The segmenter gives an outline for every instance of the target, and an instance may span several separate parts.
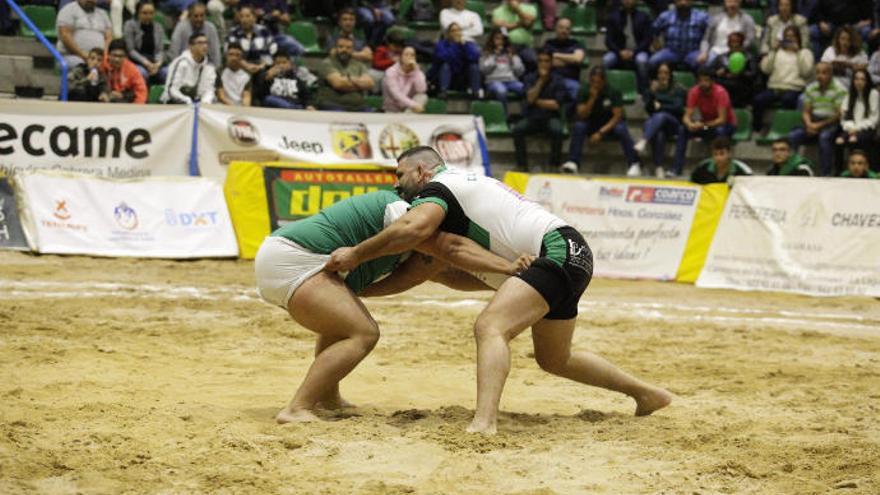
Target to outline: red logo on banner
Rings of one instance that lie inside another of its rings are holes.
[[[655,187],[648,187],[630,186],[627,193],[626,202],[640,202],[649,203],[654,202]]]

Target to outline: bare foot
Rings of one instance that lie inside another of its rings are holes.
[[[672,401],[673,396],[666,390],[659,388],[654,388],[635,398],[637,405],[635,416],[646,416],[669,405]]]
[[[488,425],[472,421],[472,423],[467,427],[466,431],[469,433],[475,433],[484,435],[489,436],[497,434],[497,428],[495,424]]]
[[[331,399],[323,400],[319,401],[316,405],[317,408],[328,410],[353,409],[357,407],[356,405],[344,399],[340,396]]]
[[[305,409],[295,410],[290,410],[288,407],[278,412],[275,418],[278,424],[310,422],[320,421],[322,420],[310,410]]]

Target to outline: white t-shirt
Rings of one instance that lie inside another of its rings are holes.
[[[63,27],[69,27],[73,29],[73,40],[80,49],[87,53],[94,48],[104,48],[105,32],[112,30],[112,24],[108,15],[104,10],[95,7],[92,12],[86,12],[76,0],[64,6],[58,14],[56,21],[56,31]],[[56,47],[62,55],[73,55],[66,48],[59,38]]]
[[[446,8],[441,11],[440,16],[441,29],[445,32],[452,23],[457,24],[462,30],[462,37],[464,41],[475,41],[475,38],[481,36],[484,31],[482,20],[477,13],[466,9],[459,11],[453,8]]]
[[[226,95],[235,105],[241,105],[243,93],[246,89],[250,89],[251,83],[251,76],[245,70],[241,69],[234,71],[225,66],[221,71],[217,79],[218,83],[217,86],[223,88]]]

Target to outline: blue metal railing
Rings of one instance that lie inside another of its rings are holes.
[[[17,4],[14,0],[5,0],[10,7],[35,35],[40,42],[46,47],[59,64],[61,71],[61,82],[59,99],[66,102],[68,98],[68,65],[64,58],[55,47],[43,34],[35,25],[31,20]]]

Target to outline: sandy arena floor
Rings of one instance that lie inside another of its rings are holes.
[[[633,373],[670,389],[677,397],[672,406],[648,418],[634,418],[631,399],[544,374],[533,362],[528,334],[515,340],[512,372],[503,398],[500,434],[489,439],[464,434],[475,401],[474,346],[469,327],[490,293],[456,293],[431,283],[402,296],[368,301],[384,335],[375,351],[343,384],[343,395],[360,406],[354,413],[327,415],[327,423],[277,426],[271,418],[289,399],[311,359],[313,335],[255,297],[250,261],[185,262],[0,254],[0,493],[114,493],[466,494],[879,494],[880,483],[880,302],[868,298],[820,299],[778,294],[698,290],[689,285],[595,280],[583,301],[575,346],[596,351]]]

